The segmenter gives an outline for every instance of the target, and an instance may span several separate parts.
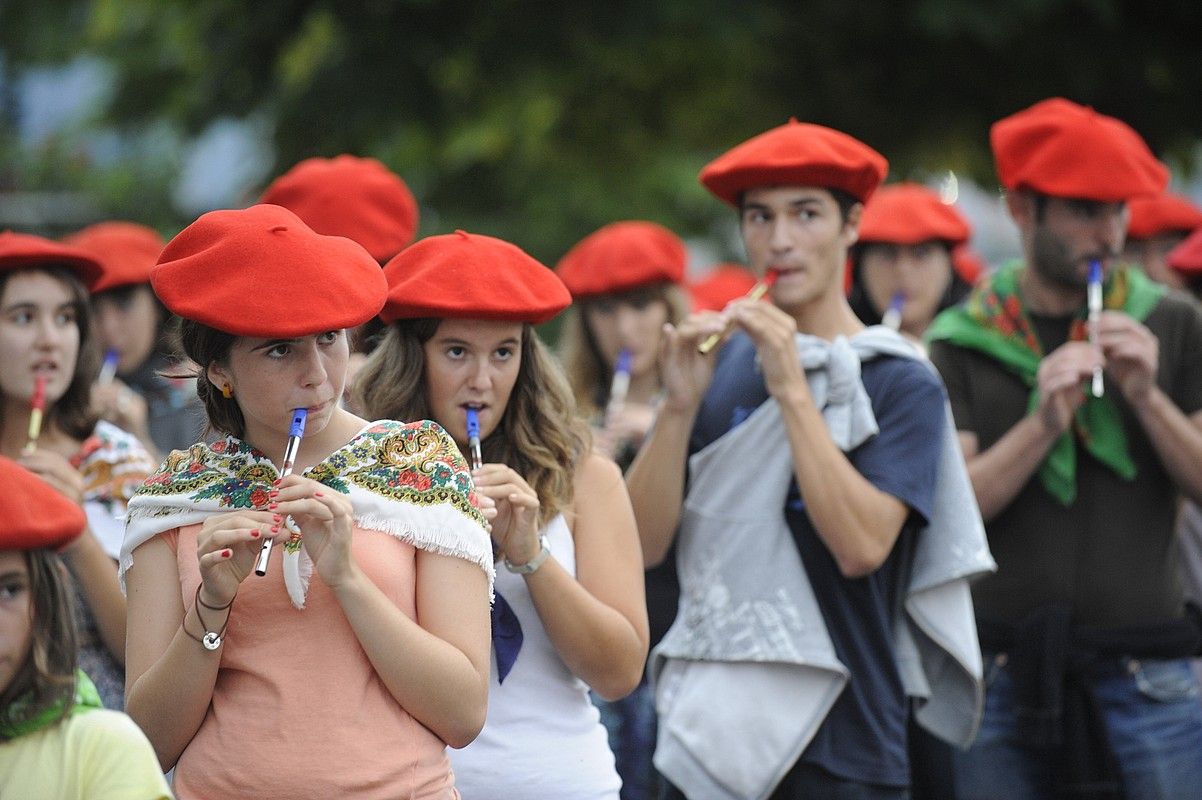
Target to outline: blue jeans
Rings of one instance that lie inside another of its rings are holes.
[[[820,767],[799,761],[786,775],[772,793],[769,800],[910,800],[909,789],[876,786],[838,778]],[[676,787],[665,781],[659,800],[704,800],[704,798],[688,798]]]
[[[1121,774],[1127,800],[1181,800],[1202,799],[1202,706],[1199,702],[1199,687],[1188,660],[1138,660],[1126,658],[1102,666],[1091,682]],[[987,694],[984,720],[974,745],[966,752],[957,752],[953,759],[958,800],[1038,800],[1055,798],[1055,753],[1019,740],[1013,706],[1013,684],[1007,667],[987,655]]]
[[[654,800],[658,794],[658,776],[652,762],[656,742],[657,724],[654,701],[654,692],[645,678],[631,694],[617,701],[608,702],[594,696],[594,701],[600,711],[602,724],[607,728],[610,746],[615,756],[615,766],[622,780],[621,800]]]

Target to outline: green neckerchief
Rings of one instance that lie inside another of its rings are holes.
[[[962,305],[946,310],[936,318],[926,335],[927,342],[944,340],[989,355],[1018,375],[1031,389],[1028,414],[1038,406],[1037,370],[1044,352],[1019,296],[1018,279],[1022,269],[1021,261],[1007,264],[979,284]],[[1102,398],[1088,397],[1075,413],[1073,426],[1058,439],[1039,470],[1039,477],[1045,489],[1063,505],[1070,505],[1076,497],[1076,452],[1073,428],[1088,452],[1123,478],[1131,481],[1136,474],[1119,411],[1107,393]],[[1167,290],[1135,269],[1120,266],[1110,274],[1103,287],[1104,309],[1120,310],[1142,323]],[[1069,341],[1086,340],[1086,308],[1081,308],[1070,328]]]
[[[13,702],[0,716],[0,739],[11,740],[38,731],[56,724],[69,714],[75,714],[103,707],[98,691],[88,676],[81,670],[77,670],[74,695],[69,710],[65,700],[60,700],[31,717],[25,718],[24,711],[32,699],[31,693],[27,693]]]

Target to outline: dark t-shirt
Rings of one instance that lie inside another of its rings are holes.
[[[973,586],[977,617],[990,622],[1019,623],[1040,606],[1055,603],[1069,604],[1078,624],[1108,626],[1139,625],[1179,618],[1183,606],[1176,570],[1174,532],[1178,492],[1133,411],[1107,375],[1105,390],[1119,408],[1137,476],[1128,482],[1092,457],[1077,443],[1077,497],[1070,506],[1063,506],[1044,489],[1036,472],[1008,507],[986,525],[990,547],[1000,569]],[[1026,415],[1031,391],[1017,376],[986,355],[944,342],[933,342],[930,355],[945,380],[958,430],[976,433],[980,453],[988,449]],[[1189,416],[1202,408],[1202,315],[1191,299],[1178,292],[1165,296],[1143,323],[1159,338],[1158,386]],[[1032,321],[1048,352],[1067,337],[1067,319],[1036,318]]]
[[[907,703],[892,651],[894,613],[901,600],[905,568],[915,532],[925,524],[933,498],[940,439],[944,429],[943,388],[934,372],[915,360],[882,357],[863,363],[862,378],[881,432],[846,455],[858,471],[876,487],[900,499],[912,512],[890,556],[880,568],[865,578],[844,579],[834,559],[814,529],[794,480],[782,511],[795,540],[837,655],[851,673],[850,681],[801,758],[840,777],[871,784],[901,787],[910,784],[906,744]],[[698,414],[690,443],[690,454],[695,453],[741,422],[769,397],[756,364],[754,344],[744,334],[734,336],[720,354],[715,377]],[[789,446],[782,430],[781,447]]]

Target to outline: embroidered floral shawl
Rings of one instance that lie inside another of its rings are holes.
[[[352,440],[302,474],[350,497],[356,526],[393,535],[421,549],[469,560],[487,573],[491,590],[494,572],[491,546],[467,467],[455,443],[436,423],[424,421],[407,424],[386,420],[371,423]],[[146,480],[131,501],[120,562],[122,581],[138,546],[162,532],[201,522],[210,515],[266,505],[271,487],[279,472],[269,458],[243,441],[229,436],[210,445],[199,443],[184,451],[173,451],[154,475]],[[293,605],[302,609],[312,565],[301,546],[301,532],[292,526],[293,536],[282,543],[285,582]]]

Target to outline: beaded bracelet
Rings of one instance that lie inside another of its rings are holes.
[[[226,604],[222,606],[212,606],[203,602],[200,597],[200,591],[204,584],[198,584],[194,601],[194,607],[196,611],[196,616],[204,631],[203,637],[197,637],[187,630],[186,624],[182,626],[184,631],[189,637],[202,644],[205,649],[212,651],[220,647],[229,622],[229,615],[219,631],[213,632],[201,616],[200,607],[220,611],[230,608],[234,601],[234,597]]]

